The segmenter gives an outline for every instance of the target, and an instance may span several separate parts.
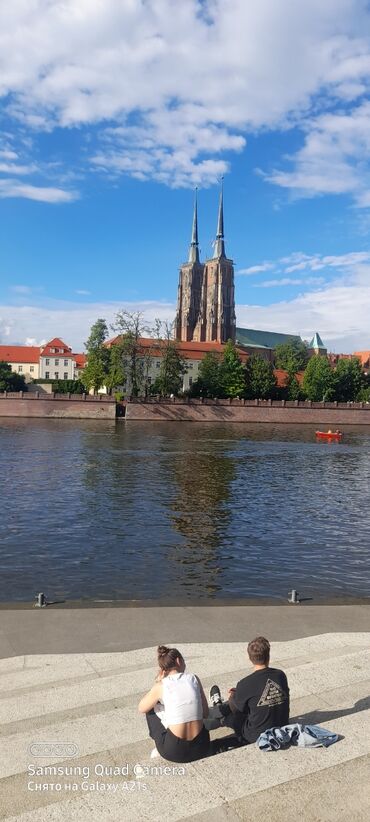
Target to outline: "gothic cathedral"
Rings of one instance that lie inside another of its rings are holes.
[[[195,199],[192,233],[188,261],[180,267],[175,334],[176,339],[183,342],[187,341],[225,343],[230,339],[235,341],[235,323],[234,272],[233,261],[226,257],[224,240],[223,191],[221,190],[220,197],[216,238],[213,257],[202,264],[199,258],[197,200]]]

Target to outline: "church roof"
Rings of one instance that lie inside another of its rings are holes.
[[[236,343],[243,346],[260,348],[273,349],[278,345],[295,341],[302,341],[299,335],[288,334],[252,329],[248,329],[237,327],[236,330]]]
[[[322,340],[318,332],[315,332],[314,336],[311,341],[309,345],[309,348],[314,349],[325,349],[326,351],[326,346],[324,345]]]
[[[225,249],[224,236],[224,227],[223,204],[223,183],[221,183],[221,187],[219,205],[217,227],[216,240],[214,245],[214,249],[213,258],[217,258],[217,259],[226,257]]]

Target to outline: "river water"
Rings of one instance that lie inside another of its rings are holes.
[[[38,591],[44,591],[49,599],[163,599],[271,597],[286,598],[288,590],[296,587],[303,597],[370,596],[370,431],[365,428],[347,428],[342,444],[315,442],[313,425],[292,427],[243,424],[152,423],[1,419],[0,424],[0,601],[31,600]]]

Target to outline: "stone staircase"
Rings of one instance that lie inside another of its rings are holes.
[[[328,749],[307,750],[292,748],[285,752],[263,753],[254,746],[233,750],[186,766],[173,765],[159,758],[150,759],[152,744],[147,735],[145,719],[137,713],[137,703],[144,692],[152,685],[155,668],[155,648],[148,648],[120,653],[35,655],[0,660],[0,819],[16,822],[47,822],[157,821],[192,819],[207,822],[274,819],[274,822],[296,820],[370,820],[370,633],[334,633],[272,644],[272,665],[286,669],[291,690],[291,719],[305,723],[319,723],[342,735],[340,741]],[[216,681],[224,692],[249,670],[244,643],[181,644],[188,668],[200,676],[206,691]]]

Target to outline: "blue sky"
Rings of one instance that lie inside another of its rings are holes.
[[[370,347],[370,218],[370,105],[368,98],[370,75],[370,13],[364,0],[278,0],[222,0],[124,0],[13,0],[11,9],[0,10],[0,343],[41,342],[57,334],[81,351],[92,321],[102,315],[110,322],[121,307],[142,311],[147,319],[174,317],[179,264],[186,258],[190,235],[194,186],[198,186],[201,259],[210,257],[216,224],[219,180],[224,175],[226,252],[234,259],[238,325],[299,333],[306,339],[318,330],[330,349],[348,351]]]

